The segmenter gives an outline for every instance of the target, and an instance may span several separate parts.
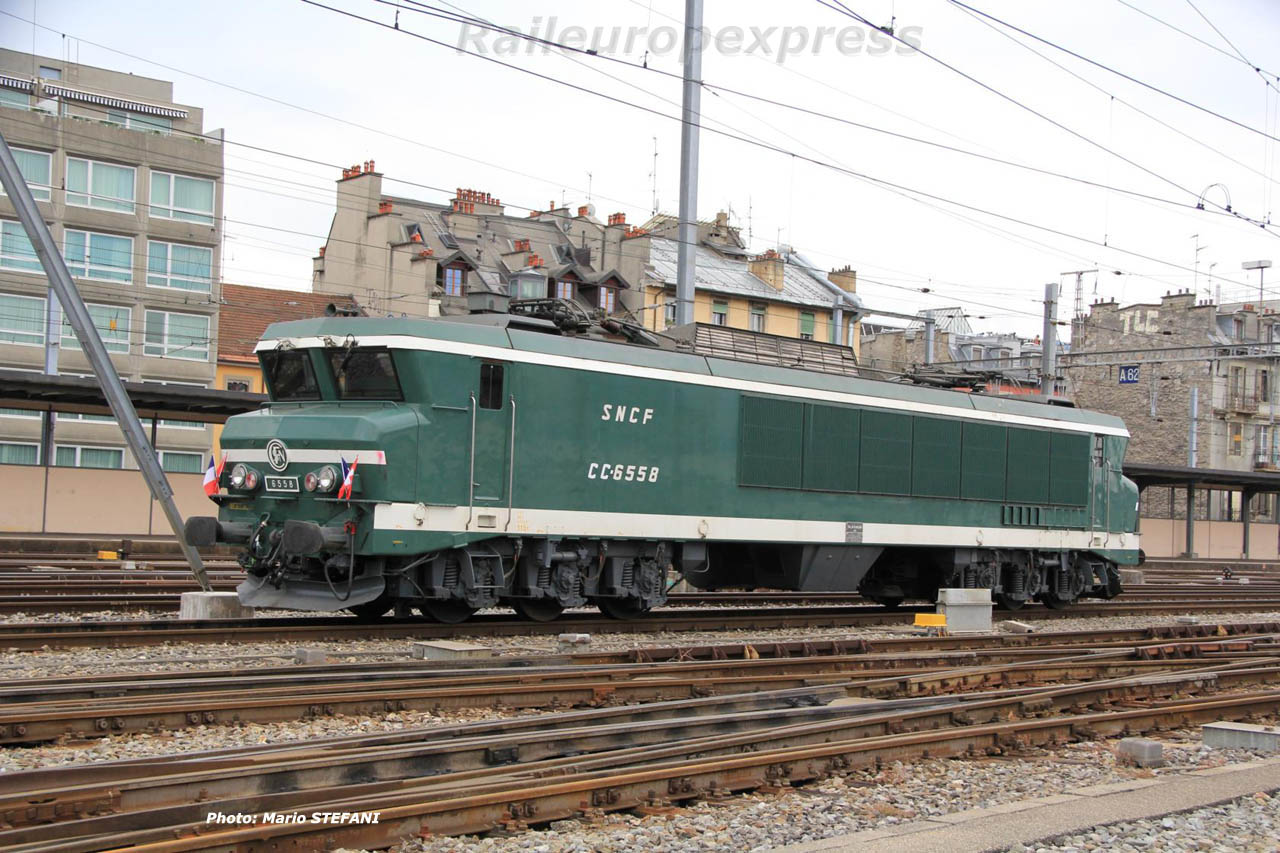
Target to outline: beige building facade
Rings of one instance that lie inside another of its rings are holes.
[[[120,376],[126,380],[209,387],[214,383],[219,304],[223,155],[220,132],[205,133],[201,108],[176,103],[171,82],[0,49],[0,127],[51,230]],[[89,376],[91,369],[64,317],[59,330],[47,335],[48,283],[10,200],[0,193],[0,368],[44,371],[46,343],[56,347],[59,373]],[[47,461],[59,468],[127,469],[135,467],[116,422],[108,417],[64,414],[57,416],[52,453],[41,447],[41,418],[19,410],[3,408],[0,412],[0,465],[42,466]],[[171,473],[198,473],[206,465],[213,432],[208,426],[161,420],[153,429],[163,466]],[[80,522],[60,509],[50,530]]]
[[[515,299],[563,299],[577,304],[586,315],[623,318],[657,332],[675,325],[676,219],[660,214],[637,228],[621,213],[608,214],[602,222],[591,204],[571,208],[551,202],[546,209],[513,216],[499,198],[478,190],[459,188],[447,205],[387,195],[373,161],[346,168],[337,183],[335,215],[327,242],[314,260],[313,291],[353,302],[368,313],[425,316],[467,312],[469,295],[486,294]],[[695,310],[696,322],[858,348],[856,273],[851,269],[817,270],[793,252],[770,250],[756,255],[748,250],[738,230],[724,213],[699,224]]]
[[[448,206],[383,194],[382,176],[371,161],[346,169],[337,183],[336,210],[328,239],[313,262],[313,292],[332,295],[337,302],[354,302],[370,315],[397,314],[426,317],[468,312],[468,297],[478,293],[519,298],[569,299],[592,314],[628,316],[640,299],[635,284],[643,273],[643,260],[633,251],[624,251],[624,240],[632,229],[618,214],[601,224],[588,204],[573,210],[559,205],[524,216],[509,215],[500,200],[483,191],[459,188]]]

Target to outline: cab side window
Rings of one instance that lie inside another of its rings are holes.
[[[504,364],[482,363],[480,367],[480,390],[478,402],[479,408],[497,410],[503,407]]]

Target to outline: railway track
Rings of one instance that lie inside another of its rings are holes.
[[[178,610],[180,593],[198,588],[160,583],[94,581],[85,583],[60,581],[39,586],[40,592],[14,592],[0,580],[0,614],[23,613],[35,614],[96,612],[114,610],[145,610],[171,612]],[[672,593],[666,607],[729,606],[741,607],[780,606],[853,605],[870,603],[856,593],[830,592],[825,593],[720,591],[712,592]],[[1230,602],[1255,600],[1261,597],[1273,600],[1280,599],[1280,584],[1226,587],[1211,585],[1184,587],[1145,585],[1126,590],[1122,600],[1131,603],[1154,601]],[[213,581],[214,590],[235,590],[237,581]]]
[[[312,616],[194,621],[173,619],[0,623],[0,649],[21,651],[48,648],[145,646],[172,643],[272,642],[293,643],[363,639],[445,639],[468,635],[519,636],[573,632],[610,634],[700,631],[826,628],[910,625],[918,612],[932,612],[932,608],[920,607],[889,611],[875,605],[846,606],[742,607],[703,608],[691,607],[661,609],[624,622],[589,612],[571,612],[552,622],[538,623],[520,620],[504,614],[479,614],[459,625],[396,619],[362,621],[350,616],[316,617]],[[1129,602],[1120,599],[1110,602],[1081,604],[1062,611],[1031,605],[1019,612],[1042,620],[1093,616],[1144,616],[1170,614],[1280,612],[1280,597],[1251,596],[1241,600],[1207,601],[1178,599]]]
[[[621,809],[659,809],[691,799],[778,788],[891,760],[1015,752],[1025,747],[1227,719],[1269,718],[1280,709],[1280,624],[1219,626],[1173,626],[1136,639],[1133,629],[1105,632],[973,638],[977,646],[964,650],[953,637],[865,641],[857,652],[835,647],[793,657],[680,660],[624,666],[624,654],[657,658],[673,650],[651,649],[513,667],[418,669],[412,676],[443,692],[539,690],[581,691],[577,709],[501,720],[0,775],[0,847],[31,851],[80,851],[141,845],[156,851],[388,846],[408,835],[486,832]],[[162,689],[162,675],[146,675],[116,688],[141,692],[89,699],[44,689],[106,689],[105,678],[0,685],[11,699],[0,710],[73,714],[76,701],[139,710]],[[204,822],[209,811],[251,814],[380,811],[380,823],[352,826],[286,822],[220,829]],[[373,667],[317,669],[313,697],[355,675],[367,688]],[[614,705],[620,695],[583,692],[601,684],[628,691],[642,704]],[[663,683],[687,692],[677,697],[645,692]],[[412,667],[393,667],[383,682],[387,686]],[[208,698],[195,692],[173,696],[192,705]],[[202,674],[209,689],[224,674]],[[718,654],[728,658],[736,647],[721,646]]]

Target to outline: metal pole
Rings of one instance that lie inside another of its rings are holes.
[[[1188,452],[1188,467],[1193,468],[1197,466],[1197,431],[1196,427],[1198,415],[1198,387],[1193,386],[1191,390],[1189,419]]]
[[[1245,488],[1242,493],[1242,559],[1248,559],[1250,548],[1250,508],[1253,497],[1253,492]]]
[[[44,371],[46,375],[57,375],[60,346],[62,317],[60,303],[51,284],[47,291],[47,305],[45,329],[45,367]],[[54,463],[54,438],[56,418],[55,412],[51,409],[44,413],[42,421],[42,445],[43,463],[46,468]]]
[[[692,323],[694,319],[695,275],[697,240],[697,203],[701,80],[702,28],[702,0],[686,0],[683,55],[683,91],[678,229],[678,257],[676,307],[676,325]]]
[[[935,344],[936,318],[927,315],[924,319],[924,365],[931,365],[934,363],[935,353]]]
[[[1056,322],[1058,291],[1058,283],[1045,284],[1044,317],[1042,343],[1041,395],[1047,399],[1054,395],[1056,375]]]
[[[1194,546],[1195,485],[1189,483],[1186,488],[1186,512],[1185,535],[1185,546],[1186,548],[1185,557],[1193,559],[1195,555]]]
[[[173,499],[173,493],[153,448],[148,441],[132,404],[70,275],[64,260],[20,172],[7,142],[0,134],[0,179],[13,204],[46,274],[93,369],[113,414],[117,420],[153,496],[161,504],[194,576],[205,591],[210,591],[211,587],[199,554],[185,541],[183,520]]]

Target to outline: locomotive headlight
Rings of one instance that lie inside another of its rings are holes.
[[[232,488],[242,489],[245,485],[249,469],[244,464],[236,464],[232,470],[229,483]]]
[[[336,486],[338,482],[338,474],[335,468],[331,466],[324,466],[316,472],[318,481],[317,486],[318,490],[324,492],[332,491]]]
[[[255,469],[247,469],[244,485],[245,489],[249,491],[255,490],[258,486],[260,481],[260,475]]]
[[[304,478],[304,487],[306,491],[313,492],[316,490],[319,479],[317,476],[316,472],[308,472]]]

